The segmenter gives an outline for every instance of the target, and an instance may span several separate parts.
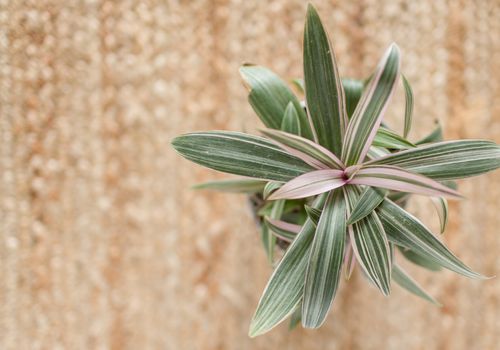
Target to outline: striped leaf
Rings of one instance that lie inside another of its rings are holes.
[[[414,102],[413,101],[413,92],[411,86],[408,81],[404,75],[402,75],[402,79],[405,92],[405,108],[404,131],[404,138],[408,138],[407,137],[411,129],[413,109]]]
[[[500,147],[493,142],[482,140],[457,140],[428,144],[412,149],[399,152],[369,162],[366,164],[375,165],[392,165],[400,167],[410,171],[415,172],[439,181],[463,178],[478,175],[496,169],[500,167]]]
[[[281,181],[287,181],[313,169],[299,159],[289,154],[271,142],[263,138],[242,133],[232,132],[213,131],[211,132],[201,132],[188,134],[177,137],[172,142],[173,147],[184,157],[196,163],[212,169],[228,173],[262,179]]]
[[[301,301],[303,294],[303,290],[310,249],[314,235],[315,228],[311,221],[307,218],[301,230],[286,252],[270,278],[264,291],[250,325],[249,336],[254,337],[267,332],[278,324],[291,314]],[[318,197],[313,205],[316,208],[322,207],[325,201],[325,196],[323,195]]]
[[[288,242],[292,242],[293,240],[300,231],[302,227],[298,225],[275,219],[270,218],[265,216],[265,221],[269,229],[274,233],[276,237]]]
[[[290,318],[289,327],[288,326],[289,331],[293,330],[294,329],[301,323],[302,311],[302,305],[299,303],[293,312]]]
[[[382,224],[374,210],[369,215],[353,224],[348,226],[349,235],[352,246],[358,262],[369,278],[379,289],[387,297],[390,293],[391,269],[391,262],[390,251],[388,241]],[[350,210],[357,201],[358,196],[352,188],[347,188],[348,200]]]
[[[437,211],[440,222],[440,233],[444,233],[445,230],[447,225],[448,219],[448,203],[446,199],[442,197],[432,197],[431,199]]]
[[[307,328],[317,328],[321,326],[326,317],[336,293],[340,279],[343,260],[346,235],[346,206],[342,190],[338,189],[329,193],[329,194],[316,229],[311,249],[306,275],[303,300],[302,313],[302,325]]]
[[[262,192],[267,182],[263,180],[249,179],[230,179],[226,180],[212,181],[198,184],[192,187],[193,189],[202,190],[214,190],[223,192],[246,193],[251,193]]]
[[[349,242],[347,246],[344,261],[344,270],[345,280],[349,280],[356,264],[356,255],[355,255],[353,250],[352,245],[349,240]]]
[[[342,78],[342,84],[344,89],[346,101],[346,111],[349,118],[352,116],[355,109],[361,97],[363,91],[364,85],[362,81],[356,79]]]
[[[413,148],[416,146],[404,138],[400,136],[394,132],[386,128],[380,127],[377,132],[373,141],[373,146],[381,147],[389,149],[403,150]]]
[[[442,127],[438,121],[435,129],[429,134],[414,144],[419,145],[430,143],[439,142],[443,141],[443,134]]]
[[[306,212],[309,219],[311,219],[314,225],[317,226],[318,223],[322,212],[320,209],[317,209],[307,205],[304,205],[304,208]]]
[[[362,96],[349,122],[346,132],[343,147],[342,159],[347,166],[356,164],[364,159],[371,145],[395,88],[399,74],[399,48],[393,43],[386,52],[379,64],[372,78],[363,92]]]
[[[286,183],[269,197],[269,200],[305,198],[329,191],[342,186],[347,182],[344,178],[344,174],[343,170],[328,169],[324,170],[318,170],[309,172],[293,179]]]
[[[282,148],[296,157],[301,159],[308,164],[318,169],[324,169],[328,168],[341,169],[343,168],[343,164],[334,154],[324,147],[309,140],[301,137],[284,132],[268,129],[260,131],[266,136],[274,141]]]
[[[275,191],[280,188],[283,184],[283,182],[272,181],[268,181],[263,190],[263,198],[266,199]]]
[[[429,270],[432,271],[439,271],[442,269],[441,266],[430,260],[420,255],[409,249],[403,247],[399,247],[399,249],[403,256],[409,261],[419,266]]]
[[[359,198],[354,205],[349,217],[347,224],[350,225],[362,219],[368,215],[384,200],[386,193],[384,190],[373,187],[367,186],[364,190]]]
[[[240,73],[245,83],[250,91],[248,98],[249,102],[258,116],[267,127],[274,129],[280,129],[287,106],[291,102],[296,109],[300,124],[302,136],[313,140],[313,135],[309,125],[307,115],[300,105],[300,102],[286,84],[278,76],[268,69],[261,66],[247,64],[240,67]]]
[[[341,81],[336,64],[334,52],[319,16],[313,6],[309,4],[307,12],[304,34],[304,53],[303,51],[305,92],[309,117],[317,136],[318,143],[331,150],[335,154],[340,156],[342,148],[342,142],[347,122],[344,93]]]
[[[470,278],[481,279],[485,277],[473,271],[463,263],[441,242],[415,217],[386,198],[383,203],[376,210],[383,224],[386,233],[389,240],[395,244],[409,249],[429,260],[445,268]]]
[[[392,278],[394,282],[395,282],[403,288],[411,293],[428,301],[438,306],[441,306],[441,304],[431,296],[412,278],[397,264],[393,264],[392,273]]]
[[[457,199],[462,197],[458,192],[436,181],[421,175],[413,173],[403,169],[392,166],[367,166],[357,171],[353,178],[349,183],[352,184],[379,187],[391,190],[425,195],[430,196],[443,196]]]
[[[301,133],[300,122],[298,114],[292,102],[289,102],[285,111],[282,121],[280,129],[285,132],[296,135],[300,135]]]

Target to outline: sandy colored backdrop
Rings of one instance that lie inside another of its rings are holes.
[[[197,0],[189,1],[87,1],[5,0],[0,1],[0,349],[13,349],[487,349],[500,348],[500,278],[482,282],[468,280],[448,272],[432,275],[411,266],[410,272],[446,306],[438,309],[395,288],[391,298],[384,298],[361,278],[359,270],[348,284],[343,285],[327,322],[321,330],[288,332],[285,325],[253,341],[246,336],[249,320],[270,272],[244,197],[189,191],[194,182],[221,177],[179,158],[168,144],[178,133],[206,129],[255,130],[259,125],[249,105],[237,71],[243,60],[263,64],[287,78],[301,77],[301,40],[306,4],[302,1]],[[447,137],[491,138],[500,144],[500,1],[317,1],[316,5],[330,30],[343,76],[366,77],[390,41],[396,41],[403,51],[403,68],[414,88],[416,102],[413,140],[421,136],[439,119],[444,125]],[[491,275],[500,275],[500,172],[461,182],[461,190],[469,199],[452,205],[451,221],[445,240],[461,258],[479,271]],[[400,128],[403,111],[401,90],[387,116],[393,125]],[[411,205],[435,229],[437,219],[425,199]]]

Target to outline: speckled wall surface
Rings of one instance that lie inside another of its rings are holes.
[[[0,349],[482,349],[498,349],[500,341],[500,279],[474,282],[445,271],[435,275],[410,267],[412,274],[446,306],[438,309],[395,288],[391,298],[384,298],[364,281],[358,271],[349,283],[344,283],[325,326],[319,330],[288,332],[285,325],[255,340],[246,336],[249,320],[270,272],[244,197],[191,191],[189,187],[198,181],[221,177],[179,158],[168,145],[173,136],[183,132],[206,129],[255,130],[259,125],[249,106],[237,71],[239,64],[246,60],[268,66],[286,78],[301,76],[301,40],[306,3],[302,1],[197,0],[191,1],[87,1],[1,0],[0,5]],[[438,118],[445,127],[446,137],[491,138],[500,144],[500,1],[320,1],[315,2],[331,34],[343,75],[362,77],[368,75],[389,42],[396,41],[403,51],[403,69],[413,85],[416,98],[414,140],[425,133]],[[469,199],[451,205],[451,223],[444,239],[463,260],[487,275],[499,275],[500,267],[500,172],[461,182],[461,190]],[[402,125],[403,101],[401,89],[386,117],[396,126]],[[436,217],[426,200],[415,201],[411,207],[436,229]]]

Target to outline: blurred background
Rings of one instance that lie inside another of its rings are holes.
[[[242,62],[253,62],[269,67],[286,79],[302,77],[301,41],[306,7],[305,1],[193,0],[108,1],[2,0],[0,8],[0,349],[498,349],[500,338],[500,278],[475,282],[449,272],[431,273],[410,265],[407,270],[445,306],[439,309],[395,287],[391,298],[384,298],[355,271],[353,278],[342,285],[326,324],[319,330],[288,332],[286,323],[258,339],[247,338],[248,324],[270,272],[245,196],[189,190],[194,183],[223,176],[191,164],[174,153],[169,142],[178,134],[194,130],[219,129],[255,131],[260,125],[249,105],[237,69]],[[500,1],[414,1],[393,0],[313,1],[316,5],[330,33],[343,76],[362,78],[369,75],[387,46],[394,40],[403,49],[403,71],[413,86],[415,97],[414,127],[410,136],[413,141],[431,131],[438,119],[443,125],[446,138],[488,138],[500,143]],[[500,171],[460,182],[460,189],[468,200],[451,203],[451,223],[443,239],[465,262],[486,275],[500,275]],[[386,117],[390,125],[401,131],[405,104],[401,86]],[[437,230],[437,217],[426,198],[411,203],[411,210]]]

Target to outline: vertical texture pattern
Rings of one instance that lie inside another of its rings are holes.
[[[171,149],[169,142],[178,133],[206,129],[255,130],[259,125],[248,104],[237,70],[244,60],[268,66],[285,78],[301,77],[301,41],[306,4],[302,1],[201,0],[197,1],[149,0],[102,1],[0,0],[0,349],[469,349],[495,349],[500,341],[500,279],[474,282],[444,271],[437,276],[405,265],[428,290],[446,305],[439,310],[395,288],[391,298],[384,298],[365,282],[358,269],[351,281],[342,283],[330,316],[321,330],[288,332],[285,325],[258,339],[247,338],[247,326],[270,272],[245,197],[190,191],[188,187],[199,181],[220,176],[182,160]],[[413,140],[424,135],[439,118],[448,137],[489,138],[500,144],[500,7],[499,0],[421,1],[386,0],[319,1],[314,1],[332,37],[342,76],[366,77],[390,42],[396,41],[403,52],[403,70],[414,87],[415,101]],[[444,239],[466,262],[487,275],[499,275],[500,177],[498,173],[460,182],[461,191],[470,199],[451,205],[451,224]],[[404,108],[403,91],[401,87],[385,119],[402,131]],[[437,230],[437,220],[425,200],[416,200],[411,207]]]

